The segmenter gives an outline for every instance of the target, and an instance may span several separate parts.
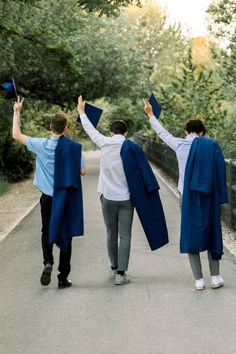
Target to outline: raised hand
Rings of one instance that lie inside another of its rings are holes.
[[[85,101],[83,101],[81,94],[78,98],[78,101],[77,110],[79,114],[83,114],[85,110]]]
[[[151,117],[153,114],[153,110],[151,105],[147,99],[143,99],[144,105],[144,109],[145,113],[149,116],[147,117]]]
[[[21,111],[23,104],[24,100],[24,96],[21,100],[19,95],[18,97],[17,95],[17,100],[14,104],[13,109],[16,110]]]

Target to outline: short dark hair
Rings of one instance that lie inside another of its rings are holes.
[[[59,113],[56,113],[51,119],[51,129],[54,133],[61,134],[65,129],[67,125],[67,119],[63,114]]]
[[[189,133],[194,133],[198,134],[202,132],[204,136],[206,132],[206,129],[203,123],[200,119],[191,119],[186,123],[185,128],[185,130]]]
[[[110,132],[114,133],[115,134],[120,134],[124,135],[128,130],[127,125],[125,122],[120,120],[117,120],[113,122],[110,128]]]

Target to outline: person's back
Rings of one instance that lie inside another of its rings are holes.
[[[53,251],[53,242],[50,242],[50,228],[51,224],[60,231],[60,223],[63,223],[64,214],[66,209],[64,204],[58,205],[59,198],[54,199],[55,190],[54,186],[55,178],[55,168],[59,162],[55,157],[57,149],[61,146],[62,139],[67,125],[67,120],[65,116],[61,114],[57,114],[52,117],[50,126],[52,133],[51,138],[34,138],[22,134],[19,123],[23,99],[17,101],[14,106],[13,125],[13,129],[12,134],[14,139],[23,144],[32,152],[36,155],[36,169],[35,173],[34,184],[42,194],[40,200],[42,224],[42,235],[41,239],[43,255],[43,260],[44,268],[40,278],[41,284],[45,286],[49,284],[51,280],[51,275],[54,262]],[[72,237],[78,235],[78,233],[72,234],[65,234],[66,240],[64,249],[61,248],[60,253],[58,281],[58,287],[63,288],[70,287],[72,283],[67,278],[70,272],[71,246]],[[86,171],[83,159],[81,153],[81,145],[77,143],[77,150],[78,154],[74,154],[74,162],[79,165],[79,174],[78,171],[75,178],[80,179],[80,174],[84,175]],[[81,190],[76,191],[76,200],[79,194],[80,212],[75,215],[83,220],[83,216],[81,210],[82,204],[82,194]],[[51,221],[55,209],[62,211],[61,217],[57,219],[57,223]],[[56,236],[61,237],[59,231]],[[72,225],[75,221],[70,219]],[[79,189],[82,184],[78,183]],[[67,156],[69,161],[71,156]],[[57,203],[56,208],[53,207]],[[69,143],[71,142],[68,138]]]
[[[178,189],[180,193],[180,203],[182,215],[181,231],[183,230],[187,229],[188,244],[184,251],[188,254],[190,263],[195,280],[195,290],[203,290],[205,287],[202,271],[200,256],[200,252],[207,250],[211,277],[211,287],[215,289],[223,286],[224,282],[219,272],[219,258],[216,258],[210,246],[210,241],[216,237],[220,249],[222,242],[222,237],[220,228],[220,206],[215,197],[210,194],[200,193],[194,190],[186,177],[186,166],[189,167],[189,156],[193,154],[192,146],[198,146],[201,138],[205,134],[206,130],[204,125],[200,119],[191,119],[186,123],[185,130],[187,134],[185,139],[173,137],[159,122],[153,114],[152,106],[146,99],[144,102],[144,109],[149,118],[149,121],[152,127],[163,141],[176,152],[179,169],[179,176]],[[219,160],[223,161],[220,166],[224,168],[221,173],[225,174],[225,166],[223,156],[219,148],[216,154],[214,163],[210,166],[215,166]],[[211,232],[212,228],[212,219],[208,216],[216,213],[214,221],[218,226],[218,231],[216,236]],[[192,160],[191,171],[193,170],[195,156],[198,159],[198,173],[200,172],[201,160],[199,162],[199,157],[197,153]],[[181,252],[182,252],[184,241],[181,233]],[[209,175],[217,175],[216,167]],[[184,204],[182,207],[182,198],[184,192]],[[190,195],[190,198],[186,198],[185,195]],[[207,154],[207,149],[202,153]],[[199,241],[196,248],[196,240]],[[203,219],[201,215],[206,215]],[[212,200],[215,200],[215,206]],[[190,201],[187,204],[186,200]],[[211,158],[214,156],[208,156]]]
[[[27,149],[36,155],[36,171],[33,184],[38,188],[41,192],[51,196],[53,195],[54,172],[55,158],[55,150],[58,142],[58,138],[50,137],[52,138],[36,138],[28,137],[26,143]]]
[[[131,242],[131,230],[133,218],[133,213],[134,207],[130,199],[130,194],[120,154],[121,148],[127,134],[127,125],[122,121],[116,121],[112,123],[109,137],[105,136],[98,131],[92,124],[85,113],[85,103],[80,95],[78,102],[78,111],[82,125],[86,132],[94,143],[101,148],[100,172],[97,192],[101,193],[101,200],[103,216],[107,231],[107,247],[111,265],[111,269],[115,276],[115,284],[120,285],[128,283],[129,279],[125,276],[128,268]]]
[[[192,143],[194,139],[205,134],[206,130],[203,123],[200,119],[190,119],[186,124],[184,129],[186,136],[185,138],[181,138],[175,137],[166,130],[150,111],[149,119],[150,118],[149,122],[158,135],[171,149],[175,151],[178,163],[179,174],[178,187],[179,192],[183,195],[184,177],[185,173],[185,169]]]
[[[124,139],[123,135],[117,134],[107,139],[101,146],[100,172],[98,186],[98,191],[103,194],[105,198],[112,200],[127,200],[130,198],[129,191],[125,175],[123,168],[123,164],[121,159],[120,154],[121,147],[125,139]]]

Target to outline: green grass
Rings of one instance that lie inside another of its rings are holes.
[[[9,188],[9,184],[8,183],[4,177],[0,176],[0,196],[5,193],[8,189]]]

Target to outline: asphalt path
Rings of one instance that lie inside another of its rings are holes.
[[[195,291],[187,256],[179,253],[179,213],[178,200],[170,190],[161,182],[161,196],[166,216],[169,231],[170,243],[161,249],[151,253],[138,219],[135,214],[129,272],[131,283],[123,286],[115,286],[111,275],[108,270],[109,264],[106,249],[106,237],[101,210],[99,196],[96,190],[98,178],[98,168],[99,162],[96,153],[87,155],[88,174],[83,179],[85,215],[85,236],[73,239],[72,270],[70,276],[74,286],[67,289],[57,289],[57,280],[58,248],[54,249],[55,263],[50,286],[42,287],[39,280],[42,269],[42,261],[40,239],[40,213],[38,205],[0,244],[0,354],[7,354],[174,354],[236,354],[236,265],[234,257],[226,250],[221,265],[221,273],[225,281],[225,287],[214,291],[210,287],[210,279],[206,256],[202,256],[206,290],[199,292]]]

